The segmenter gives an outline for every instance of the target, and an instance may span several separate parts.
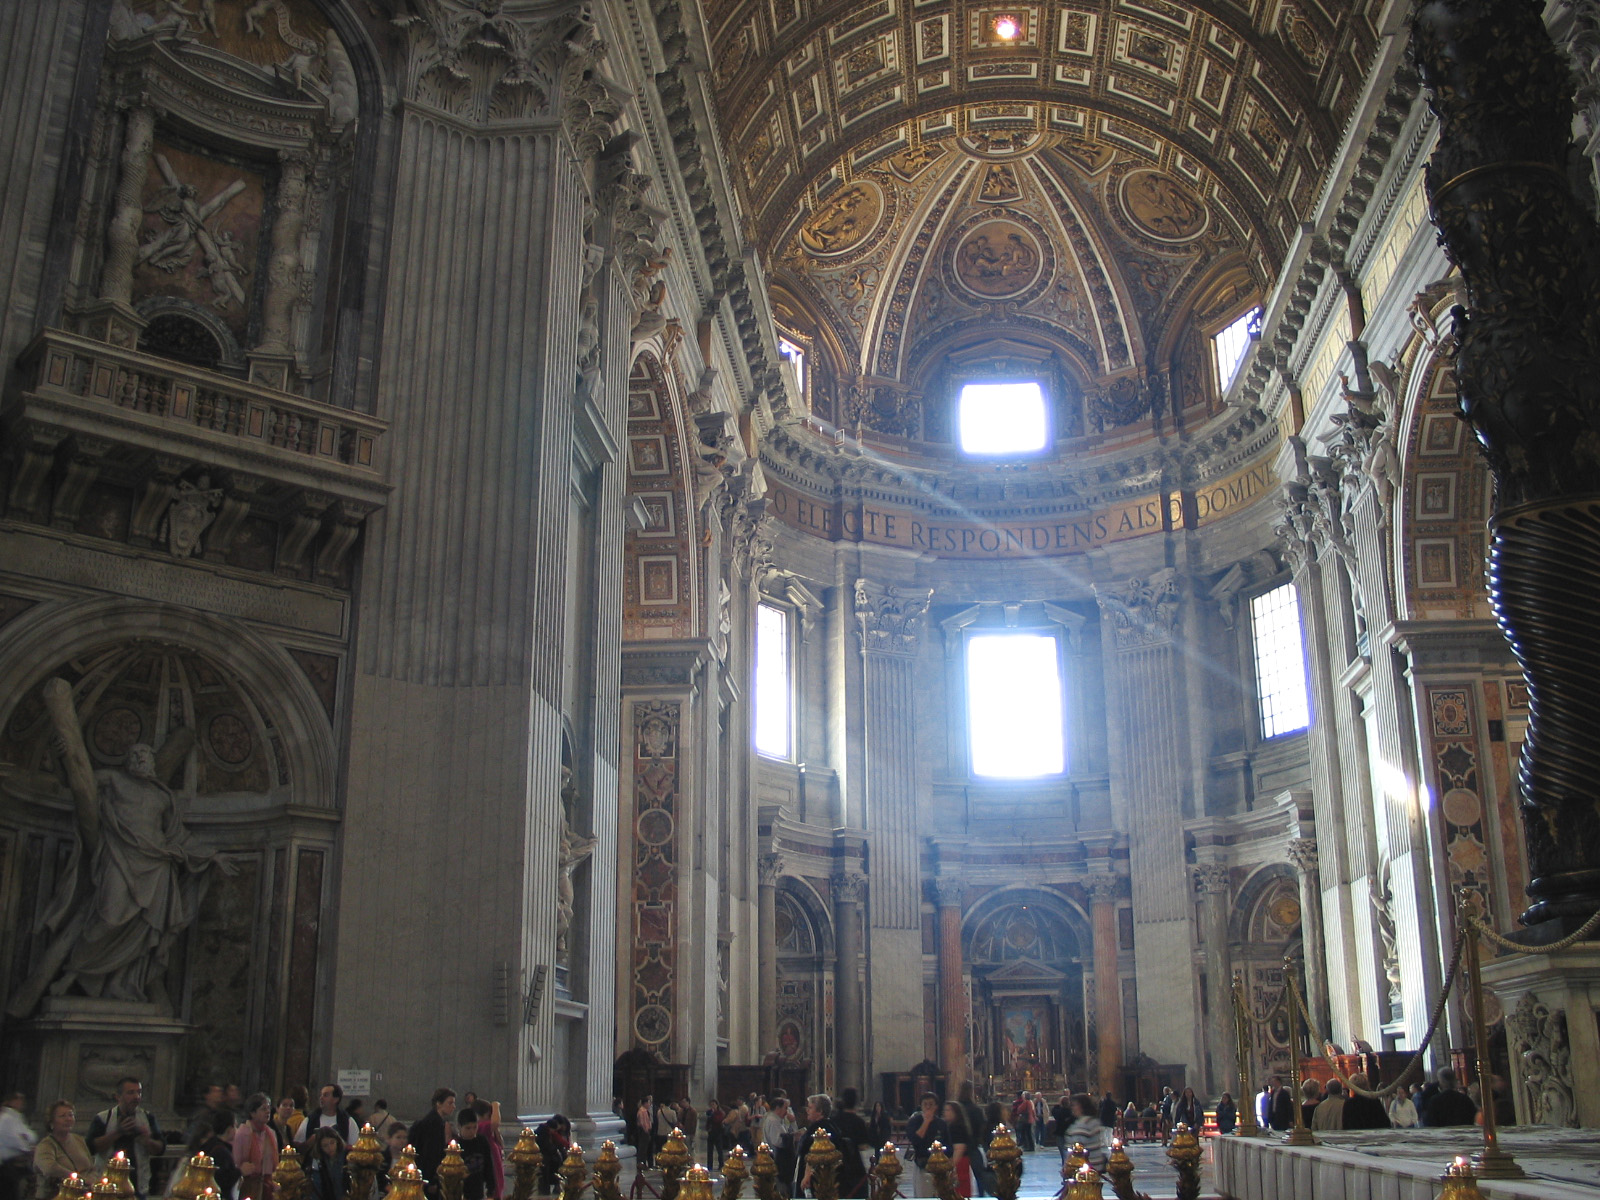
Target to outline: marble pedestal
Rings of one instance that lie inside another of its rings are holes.
[[[1571,1123],[1586,1128],[1600,1128],[1600,979],[1600,942],[1584,942],[1554,954],[1536,951],[1484,961],[1481,970],[1485,988],[1493,993],[1507,1015],[1508,1047],[1512,1054],[1512,1086],[1519,1122]]]
[[[143,1084],[143,1106],[152,1112],[165,1130],[181,1128],[174,1105],[181,1071],[181,1042],[193,1027],[164,1013],[158,1005],[78,997],[47,997],[33,1017],[7,1030],[18,1042],[13,1049],[40,1110],[57,1099],[70,1099],[76,1106],[80,1127],[86,1128],[93,1115],[111,1105],[117,1081],[124,1076],[137,1076]]]

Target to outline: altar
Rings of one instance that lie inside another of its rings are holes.
[[[1318,1133],[1320,1146],[1290,1148],[1281,1137],[1219,1137],[1212,1140],[1215,1151],[1215,1188],[1219,1195],[1236,1200],[1272,1200],[1288,1196],[1298,1200],[1433,1200],[1440,1192],[1439,1176],[1456,1155],[1471,1155],[1482,1147],[1482,1133],[1475,1127]],[[1527,1179],[1477,1181],[1481,1193],[1491,1200],[1593,1200],[1600,1185],[1600,1146],[1591,1130],[1525,1126],[1500,1130],[1500,1144],[1527,1171]]]

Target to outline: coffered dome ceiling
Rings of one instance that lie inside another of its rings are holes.
[[[1219,408],[1204,338],[1264,293],[1313,204],[1377,39],[1367,14],[1304,0],[1206,0],[1083,0],[1049,5],[960,0],[707,0],[717,112],[768,275],[776,318],[808,351],[808,401],[816,418],[909,450],[939,454],[950,439],[948,397],[953,382],[998,370],[1031,370],[1052,383],[1058,439],[1116,440],[1202,422]],[[1016,37],[999,37],[998,18],[1014,18]]]

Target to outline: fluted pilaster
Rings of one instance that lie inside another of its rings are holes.
[[[1183,798],[1186,784],[1184,691],[1179,646],[1182,625],[1183,579],[1169,567],[1145,579],[1096,588],[1107,647],[1108,724],[1111,732],[1113,798],[1123,806],[1128,833],[1142,1051],[1160,1062],[1196,1064],[1197,1010],[1192,958],[1191,906],[1187,888],[1172,886],[1187,874],[1183,827]]]

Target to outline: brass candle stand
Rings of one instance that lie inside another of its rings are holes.
[[[415,1164],[398,1167],[391,1175],[391,1189],[385,1200],[424,1200],[424,1181],[421,1173]]]
[[[709,1173],[705,1167],[695,1164],[686,1170],[679,1192],[680,1200],[713,1200],[713,1196]]]
[[[459,1143],[452,1139],[447,1145],[446,1151],[437,1170],[437,1182],[444,1200],[462,1200],[464,1182],[467,1174],[467,1168],[461,1155]]]
[[[745,1183],[749,1177],[749,1167],[747,1158],[742,1147],[735,1144],[726,1154],[722,1168],[723,1183],[720,1194],[720,1200],[739,1200]]]
[[[806,1166],[810,1172],[810,1187],[817,1200],[838,1200],[838,1173],[843,1154],[834,1144],[826,1130],[820,1128],[813,1134],[810,1147],[806,1155]]]
[[[1015,1200],[1019,1191],[1023,1171],[1022,1152],[1010,1128],[1002,1123],[993,1132],[987,1154],[988,1160],[995,1174],[995,1194],[998,1200]]]
[[[689,1166],[690,1158],[681,1129],[674,1127],[656,1156],[656,1164],[661,1169],[663,1177],[661,1200],[676,1200],[684,1170]]]
[[[524,1126],[514,1147],[506,1156],[506,1161],[513,1169],[512,1200],[530,1200],[537,1190],[542,1163],[542,1155],[539,1149],[535,1129]]]
[[[1481,1200],[1482,1195],[1478,1187],[1472,1166],[1465,1156],[1457,1156],[1439,1178],[1441,1185],[1440,1200]]]
[[[117,1151],[106,1164],[102,1182],[109,1180],[117,1195],[130,1198],[137,1195],[130,1177],[131,1165],[124,1151]],[[100,1193],[100,1185],[96,1184],[95,1191]]]
[[[1102,1176],[1090,1165],[1086,1163],[1074,1174],[1065,1195],[1065,1200],[1102,1200],[1103,1194]]]
[[[1120,1200],[1135,1200],[1136,1196],[1132,1181],[1134,1167],[1120,1139],[1113,1139],[1110,1157],[1107,1165],[1106,1176],[1110,1181],[1114,1195]]]
[[[931,1144],[927,1172],[933,1183],[936,1196],[941,1200],[958,1200],[958,1190],[955,1182],[953,1165],[941,1142],[935,1141]]]
[[[873,1168],[873,1180],[870,1193],[871,1200],[895,1200],[898,1189],[898,1181],[903,1173],[904,1168],[898,1157],[893,1142],[884,1145]]]
[[[275,1200],[302,1200],[306,1190],[306,1177],[298,1154],[291,1147],[279,1156],[278,1165],[273,1175],[274,1193]],[[403,1169],[404,1162],[396,1164],[396,1171]]]
[[[587,1186],[588,1170],[581,1148],[574,1144],[569,1147],[559,1171],[562,1182],[560,1193],[561,1200],[578,1200]]]
[[[184,1163],[182,1175],[173,1186],[170,1193],[174,1200],[196,1200],[207,1187],[215,1189],[215,1161],[203,1152],[194,1155]]]
[[[384,1161],[383,1149],[372,1126],[368,1124],[363,1126],[355,1144],[347,1153],[346,1162],[351,1182],[349,1200],[373,1200],[378,1172]],[[459,1193],[448,1200],[460,1200]],[[465,1172],[464,1165],[462,1171],[464,1178]]]
[[[768,1144],[763,1142],[758,1145],[753,1163],[750,1169],[750,1174],[758,1200],[781,1200],[777,1187],[777,1166]]]
[[[617,1181],[622,1169],[622,1163],[617,1153],[615,1142],[608,1139],[603,1142],[594,1167],[594,1175],[593,1188],[596,1200],[621,1200],[621,1193]]]
[[[1171,1144],[1166,1153],[1177,1174],[1176,1194],[1178,1200],[1198,1200],[1201,1187],[1200,1164],[1203,1153],[1197,1135],[1184,1123],[1180,1122],[1174,1128]]]
[[[92,1195],[92,1190],[86,1180],[75,1173],[71,1173],[62,1179],[52,1200],[84,1200]]]

